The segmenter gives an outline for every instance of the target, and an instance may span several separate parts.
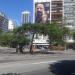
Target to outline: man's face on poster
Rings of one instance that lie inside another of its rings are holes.
[[[44,10],[44,5],[42,4],[37,4],[36,7],[36,22],[38,23],[42,22],[42,17]]]
[[[36,7],[36,12],[40,12],[43,13],[44,11],[44,5],[42,4],[37,4]]]
[[[37,3],[35,6],[35,11],[36,9],[35,16],[35,22],[38,23],[46,23],[48,19],[49,15],[48,10],[49,12],[50,8],[49,3]]]

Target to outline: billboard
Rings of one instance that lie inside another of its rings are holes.
[[[35,22],[38,23],[45,23],[49,21],[50,19],[50,2],[42,2],[38,3],[39,2],[35,3]]]

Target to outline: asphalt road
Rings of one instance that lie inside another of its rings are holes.
[[[7,75],[5,74],[9,75],[75,75],[75,60],[62,60],[60,61],[45,61],[41,62],[29,63],[26,64],[24,61],[18,62],[4,63],[0,64],[0,75],[4,74],[5,75]],[[10,74],[7,73],[11,73],[13,74]],[[15,73],[17,74],[14,74],[13,73]]]
[[[56,62],[54,61],[45,61],[41,62],[29,63],[26,64],[24,61],[20,61],[22,62],[18,62],[4,63],[0,64],[0,74],[14,73],[19,73],[25,75],[50,75],[49,67],[51,63]]]
[[[67,52],[68,51],[64,52],[50,52],[50,54],[36,54],[32,55],[28,54],[14,54],[13,52],[11,53],[10,49],[7,49],[7,52],[6,49],[2,49],[1,51],[2,51],[0,54],[0,75],[5,74],[9,75],[7,74],[10,73],[15,73],[23,75],[75,75],[75,52],[69,52],[71,51]],[[61,61],[63,62],[58,62]],[[54,63],[57,62],[59,63]]]
[[[60,71],[61,72],[60,70],[64,71],[62,70],[66,69],[64,70],[67,71],[68,70],[70,72],[73,66],[74,72],[73,70],[73,75],[75,74],[74,71],[75,73],[75,58],[74,60],[75,56],[69,56],[73,59],[68,58],[68,60],[66,56],[65,59],[60,59],[60,62],[62,60],[65,62],[60,63],[59,60],[55,59],[57,60],[50,60],[49,58],[45,59],[47,58],[43,59],[36,60],[38,59],[35,60],[31,60],[21,61],[12,62],[4,63],[0,63],[0,74],[16,73],[23,75],[55,75],[52,73],[58,73]],[[72,71],[71,74],[62,74],[65,75],[72,75]],[[59,62],[57,64],[53,65],[52,64],[56,63],[54,62]],[[62,68],[62,67],[62,66],[66,66],[67,67],[63,67],[64,68],[64,69],[62,69],[60,68]],[[57,75],[63,75],[59,73],[60,74],[54,74]],[[56,70],[56,72],[52,72],[55,71]],[[70,63],[68,62],[71,61]],[[50,68],[51,67],[53,68]],[[51,71],[52,70],[54,71]]]

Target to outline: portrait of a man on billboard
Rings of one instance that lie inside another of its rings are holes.
[[[38,23],[47,23],[45,22],[49,21],[50,17],[50,3],[48,2],[44,2],[42,3],[36,3],[35,6],[35,22]]]

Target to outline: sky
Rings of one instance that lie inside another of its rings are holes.
[[[25,10],[29,11],[30,13],[31,18],[32,17],[33,5],[33,0],[0,0],[0,11],[5,13],[6,16],[11,19],[15,21],[16,21],[16,22],[19,26],[21,22],[21,12]]]

